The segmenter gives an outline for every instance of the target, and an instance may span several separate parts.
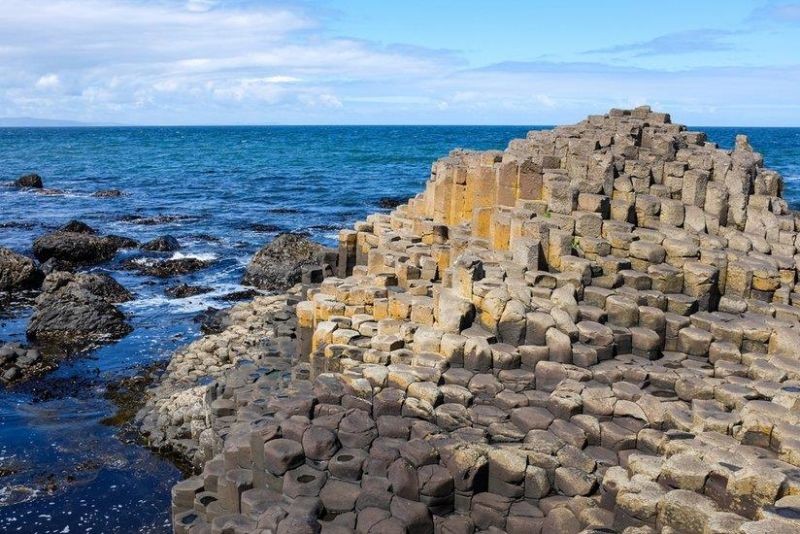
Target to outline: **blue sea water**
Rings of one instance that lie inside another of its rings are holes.
[[[80,219],[104,233],[120,234],[144,241],[165,233],[177,237],[182,246],[180,253],[216,260],[211,268],[165,282],[119,269],[119,262],[138,253],[129,250],[96,270],[110,273],[137,296],[123,307],[136,330],[124,339],[63,363],[57,371],[31,384],[0,392],[0,530],[11,532],[168,532],[169,487],[182,476],[171,463],[117,435],[117,429],[100,423],[115,410],[103,397],[107,384],[134,373],[143,364],[166,359],[175,348],[199,336],[195,315],[204,309],[229,305],[219,297],[242,288],[238,283],[250,256],[281,230],[306,231],[322,243],[333,244],[337,231],[377,210],[380,197],[406,198],[421,190],[434,160],[456,147],[480,149],[504,148],[510,139],[523,136],[531,127],[413,127],[283,127],[24,128],[0,129],[0,182],[8,182],[29,171],[41,174],[47,188],[62,191],[54,196],[0,187],[0,244],[28,255],[34,238],[73,219]],[[737,133],[748,133],[752,145],[764,154],[767,165],[784,173],[787,199],[800,208],[800,128],[696,128],[708,131],[710,139],[730,148]],[[0,342],[23,341],[29,307],[0,308]],[[168,299],[163,292],[167,286],[182,282],[212,286],[213,293],[186,299]],[[125,192],[120,198],[95,198],[92,192],[115,188]],[[145,226],[135,217],[167,216],[169,221]]]

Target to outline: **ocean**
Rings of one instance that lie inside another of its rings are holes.
[[[103,397],[108,384],[138,372],[143,365],[168,359],[173,350],[201,335],[194,318],[205,309],[230,306],[224,295],[246,288],[238,285],[250,256],[280,231],[304,231],[323,244],[334,245],[338,231],[381,209],[381,198],[402,200],[422,190],[433,161],[457,147],[479,149],[504,148],[510,140],[542,127],[506,126],[383,126],[253,127],[0,128],[0,182],[9,182],[24,174],[36,171],[55,195],[0,187],[0,245],[30,255],[33,239],[76,218],[104,233],[124,235],[143,242],[166,233],[177,238],[183,247],[176,254],[215,261],[209,269],[163,281],[120,269],[121,262],[139,253],[127,250],[95,270],[111,274],[137,297],[122,306],[135,330],[118,342],[65,361],[55,373],[11,389],[0,389],[0,530],[10,532],[169,532],[169,487],[182,476],[176,467],[102,421],[115,413],[113,405]],[[800,128],[698,128],[723,147],[730,148],[737,133],[747,133],[754,148],[764,154],[766,165],[783,173],[786,197],[794,208],[800,208]],[[24,341],[30,306],[0,303],[0,342]],[[168,299],[163,290],[179,282],[213,287],[213,292],[184,299]],[[110,188],[123,191],[118,198],[96,198],[92,193]]]

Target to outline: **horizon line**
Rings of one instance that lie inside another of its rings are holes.
[[[301,127],[436,127],[510,127],[551,128],[574,124],[576,123],[550,124],[503,123],[480,124],[460,123],[277,123],[273,124],[267,123],[195,124],[98,124],[86,123],[88,124],[40,125],[0,125],[0,129],[64,129],[117,128],[214,128]],[[787,129],[800,128],[800,124],[796,125],[731,125],[723,124],[709,125],[695,125],[683,124],[688,128],[696,129],[703,128],[766,128]]]

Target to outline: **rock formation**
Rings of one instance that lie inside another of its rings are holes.
[[[256,253],[248,265],[242,283],[266,290],[286,289],[301,281],[303,276],[303,267],[317,265],[325,260],[326,249],[310,240],[306,235],[295,233],[282,233]]]
[[[108,275],[93,273],[84,273],[54,272],[46,277],[42,285],[42,293],[37,297],[34,311],[27,328],[27,336],[39,344],[63,350],[65,348],[78,349],[90,344],[116,339],[128,334],[132,329],[125,319],[124,315],[114,304],[130,300],[132,296],[125,288]]]
[[[4,247],[0,247],[0,291],[13,291],[35,289],[40,286],[44,276],[33,260],[25,256],[16,253]]]
[[[209,386],[182,361],[181,373],[193,387],[191,412],[170,427],[168,402],[149,423],[161,442],[182,443],[204,470],[172,488],[175,532],[546,533],[608,532],[785,533],[800,531],[800,297],[796,291],[800,219],[781,197],[782,181],[740,135],[732,152],[723,150],[662,114],[643,107],[594,116],[576,125],[532,132],[500,151],[453,153],[434,164],[425,191],[388,214],[377,214],[341,233],[335,275],[316,283],[323,267],[296,289],[303,298],[286,304],[296,315],[294,334],[297,352],[289,381],[271,380],[270,362],[286,359],[253,348],[258,312],[242,304],[239,331],[248,340],[240,350],[209,338],[203,368],[211,370],[219,352],[226,363]]]
[[[30,173],[22,176],[13,182],[13,185],[20,188],[43,189],[43,183],[42,179],[39,175],[34,173]]]
[[[53,232],[44,235],[36,239],[33,244],[33,252],[37,259],[42,262],[54,259],[77,266],[98,264],[110,260],[120,248],[128,248],[139,245],[134,241],[120,236],[100,236],[94,229],[79,221],[71,221],[64,226]]]

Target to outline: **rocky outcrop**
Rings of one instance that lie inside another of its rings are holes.
[[[93,193],[92,192],[92,196],[96,198],[118,198],[123,196],[123,192],[118,189],[109,189],[107,190],[100,190]]]
[[[165,235],[156,238],[140,246],[140,248],[145,251],[168,252],[176,251],[180,249],[180,245],[177,239],[170,235]]]
[[[434,164],[425,191],[388,214],[376,214],[340,233],[335,275],[304,287],[295,305],[297,356],[288,383],[268,384],[269,361],[241,362],[194,392],[198,438],[180,421],[204,471],[172,488],[175,530],[347,532],[474,532],[541,533],[618,532],[747,533],[800,531],[800,362],[799,219],[781,196],[782,180],[741,136],[729,152],[646,107],[592,116],[578,124],[529,134],[502,151],[456,152]]]
[[[242,283],[266,290],[279,290],[286,289],[301,281],[303,277],[303,268],[309,266],[318,266],[325,261],[326,254],[331,255],[328,250],[310,240],[306,235],[294,233],[284,233],[279,235],[255,254],[248,265]]]
[[[214,289],[207,286],[194,286],[183,283],[184,284],[178,284],[170,287],[165,290],[166,295],[172,298],[186,298],[210,292]]]
[[[132,295],[117,282],[107,275],[94,273],[80,273],[56,272],[47,276],[42,286],[42,293],[37,297],[34,311],[27,328],[27,336],[39,344],[61,349],[78,349],[90,344],[114,340],[128,334],[132,329],[126,321],[125,316],[114,304],[132,299]]]
[[[206,268],[213,264],[213,262],[191,257],[179,258],[161,260],[153,258],[135,258],[124,261],[120,266],[125,269],[136,271],[142,274],[155,277],[164,278],[192,273]]]
[[[137,244],[133,241],[117,236],[100,236],[94,229],[79,221],[72,221],[56,231],[44,235],[36,239],[33,244],[33,253],[40,262],[46,262],[52,258],[79,266],[92,265],[108,261],[114,257],[118,249]]]
[[[176,452],[195,465],[202,465],[220,443],[219,432],[211,429],[208,382],[235,368],[242,368],[259,374],[258,386],[265,391],[282,391],[291,379],[291,365],[294,352],[294,326],[296,322],[292,307],[297,298],[293,295],[258,297],[250,302],[239,304],[226,312],[226,323],[214,333],[205,336],[177,352],[173,357],[157,386],[149,391],[147,402],[135,418],[151,447]],[[217,403],[214,408],[217,414],[231,413],[226,403]],[[255,373],[245,380],[251,384]]]
[[[4,247],[0,247],[0,291],[12,291],[36,289],[40,286],[44,276],[42,272],[33,260],[25,256],[16,253]]]
[[[32,173],[31,174],[27,174],[20,177],[14,181],[14,186],[21,188],[43,189],[43,182],[41,177],[38,174]]]

